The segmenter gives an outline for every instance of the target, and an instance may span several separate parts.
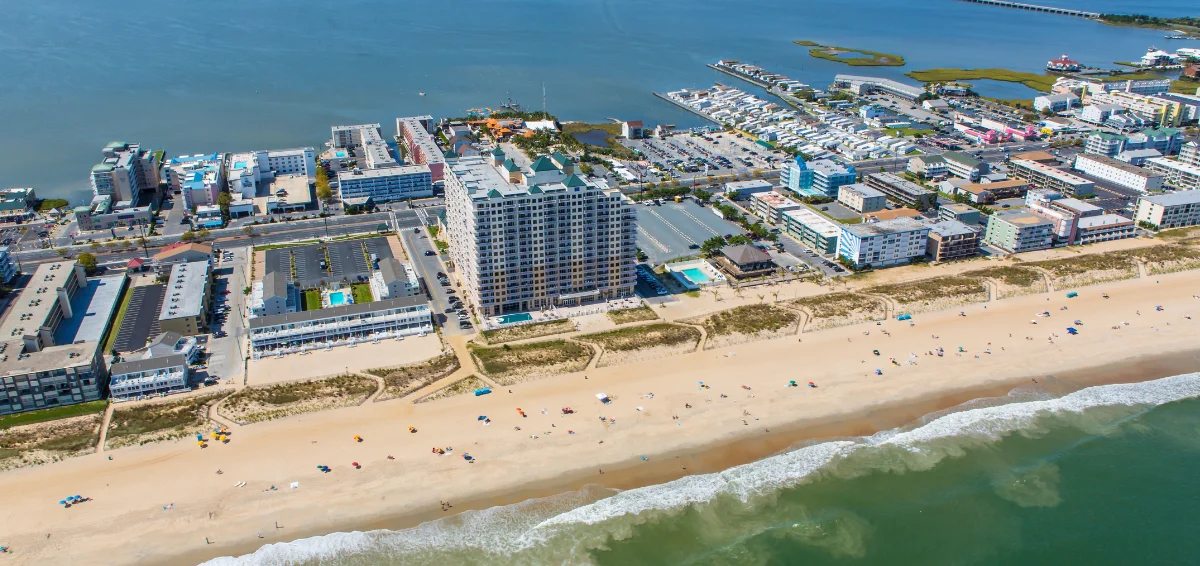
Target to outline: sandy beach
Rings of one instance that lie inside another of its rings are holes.
[[[0,474],[0,544],[12,546],[9,563],[193,563],[212,557],[250,552],[263,544],[336,531],[403,526],[443,515],[439,502],[452,501],[455,512],[569,490],[588,484],[627,488],[715,470],[769,455],[801,439],[870,433],[979,396],[997,395],[1038,378],[1068,390],[1092,384],[1146,379],[1199,370],[1194,314],[1200,315],[1200,272],[1194,271],[1101,284],[1081,289],[1078,298],[1066,299],[1066,289],[916,315],[912,322],[867,323],[596,369],[522,383],[482,397],[461,396],[420,404],[396,401],[332,410],[236,428],[231,443],[200,450],[191,442],[163,443],[122,449]],[[56,502],[75,493],[94,500],[65,510]],[[614,399],[608,406],[595,399],[600,391]],[[1068,325],[1080,328],[1077,337],[1066,334]],[[433,446],[449,449],[445,455],[431,454]],[[929,355],[940,346],[945,356]]]

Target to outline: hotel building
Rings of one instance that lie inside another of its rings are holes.
[[[871,267],[875,268],[906,264],[925,255],[930,226],[913,218],[896,218],[889,220],[842,226],[838,244],[838,256],[847,259],[857,268]]]
[[[965,153],[959,152],[946,152],[941,155],[947,166],[949,173],[955,176],[973,181],[978,181],[982,175],[986,174],[991,170],[988,164]]]
[[[632,296],[635,282],[636,222],[634,204],[618,190],[602,188],[574,173],[574,165],[563,156],[539,157],[524,170],[498,151],[486,157],[461,158],[452,164],[446,175],[446,217],[452,258],[463,279],[467,298],[481,316],[575,305],[590,301]]]
[[[1094,194],[1094,183],[1090,181],[1053,167],[1035,161],[1014,158],[1010,162],[1009,173],[1013,178],[1022,180],[1027,182],[1035,188],[1048,189],[1072,196],[1081,196]]]
[[[160,335],[144,349],[125,354],[123,361],[113,364],[110,370],[109,390],[113,401],[120,401],[185,392],[189,391],[189,365],[197,359],[199,351],[197,338],[185,337],[173,332],[167,332]]]
[[[11,222],[27,220],[35,215],[34,205],[38,202],[33,188],[10,188],[0,190],[0,222]]]
[[[215,153],[175,157],[168,160],[164,168],[167,174],[171,190],[182,195],[184,208],[189,209],[196,207],[216,204],[219,193],[225,188],[225,162],[226,154]]]
[[[431,312],[428,304],[423,297],[409,296],[366,303],[350,304],[300,312],[250,318],[247,329],[253,359],[270,356],[417,334],[434,332]]]
[[[936,192],[919,185],[892,173],[873,173],[866,176],[866,186],[881,192],[893,201],[908,207],[922,210],[933,207],[936,203]]]
[[[1161,190],[1163,182],[1163,175],[1102,155],[1085,153],[1077,156],[1073,168],[1078,171],[1100,178],[1121,186],[1142,192]]]
[[[174,332],[184,336],[189,336],[203,333],[207,325],[207,308],[209,301],[211,274],[209,261],[197,261],[186,263],[178,263],[173,266],[167,282],[159,319],[159,327],[165,332]]]
[[[1200,224],[1200,189],[1166,194],[1150,196],[1142,196],[1138,199],[1135,220],[1139,223],[1144,222],[1155,230],[1159,230],[1191,226]]]
[[[32,275],[27,286],[12,301],[0,328],[0,415],[101,399],[107,391],[107,368],[100,347],[119,302],[126,281],[125,274],[88,280],[81,265],[72,260],[41,264]]]
[[[90,178],[91,187],[95,196],[109,196],[116,202],[129,201],[136,205],[140,201],[142,191],[156,191],[159,184],[162,153],[142,148],[137,144],[131,144],[124,142],[111,142],[102,151],[102,161],[92,168]]]
[[[382,203],[424,197],[433,196],[432,174],[429,165],[414,165],[375,169],[344,171],[338,173],[339,190],[342,199],[370,197],[377,203]]]
[[[258,183],[271,180],[277,176],[290,175],[308,178],[316,178],[316,150],[311,147],[290,149],[263,151],[253,151],[233,154],[227,161],[227,182],[230,192],[247,199],[255,199]]]
[[[436,143],[431,134],[434,130],[435,126],[432,116],[425,115],[414,117],[402,117],[396,119],[397,136],[407,154],[406,163],[428,165],[433,182],[444,180],[446,160],[442,151]]]
[[[750,207],[752,212],[770,224],[775,225],[781,222],[783,212],[801,207],[801,204],[775,191],[752,194],[750,201]]]
[[[1013,211],[997,213],[988,217],[988,222],[984,238],[985,242],[1011,253],[1017,253],[1051,248],[1054,237],[1054,224],[1038,215],[1026,212]]]
[[[1200,189],[1200,166],[1178,161],[1163,157],[1146,159],[1145,167],[1151,171],[1162,175],[1164,183],[1180,190],[1190,191]]]
[[[783,213],[783,226],[784,232],[821,255],[829,255],[837,252],[838,240],[841,233],[840,227],[806,206],[801,208],[787,211]]]
[[[928,236],[926,254],[931,261],[942,262],[973,257],[979,253],[980,235],[979,230],[956,220],[943,220],[929,226],[930,230]]]
[[[838,201],[856,213],[865,214],[882,210],[886,207],[887,198],[885,193],[860,183],[853,183],[839,188]]]
[[[847,166],[828,159],[819,159],[809,162],[805,162],[802,157],[797,156],[793,161],[788,163],[781,172],[781,185],[805,196],[816,196],[833,198],[837,197],[839,187],[856,182],[857,178],[857,172],[853,166]]]

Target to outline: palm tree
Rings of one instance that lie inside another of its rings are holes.
[[[779,302],[779,291],[773,291],[772,293],[774,300],[775,303]]]
[[[734,293],[737,298],[742,298],[743,294],[741,289],[739,288],[741,287],[735,287],[734,289]]]
[[[765,301],[765,294],[759,294],[757,295],[760,300],[760,303],[764,303]]]

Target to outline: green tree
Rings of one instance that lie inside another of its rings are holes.
[[[208,239],[211,235],[210,231],[206,229],[203,229],[196,233],[197,239],[202,240]]]
[[[83,252],[77,257],[77,261],[84,267],[85,271],[89,276],[95,273],[97,268],[97,261],[96,256],[89,252]]]
[[[101,249],[102,245],[98,242],[92,241],[89,245],[89,249],[96,250],[97,250]]]
[[[725,239],[721,236],[714,236],[701,243],[701,251],[706,255],[711,257],[718,253],[720,249],[726,245]]]
[[[222,215],[225,219],[229,218],[229,206],[233,199],[230,193],[226,191],[222,191],[217,198],[217,203],[221,210]]]
[[[193,242],[196,238],[196,234],[193,230],[189,230],[181,234],[179,238],[181,242]]]

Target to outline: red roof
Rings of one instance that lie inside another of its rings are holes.
[[[1076,61],[1069,59],[1065,53],[1059,58],[1048,61],[1048,63],[1066,66],[1075,66],[1080,64]]]
[[[179,247],[186,245],[186,242],[176,242],[165,247],[161,249],[160,253],[170,251]]]
[[[142,258],[133,258],[127,263],[127,267],[132,268],[140,268],[145,264],[145,260]]]

